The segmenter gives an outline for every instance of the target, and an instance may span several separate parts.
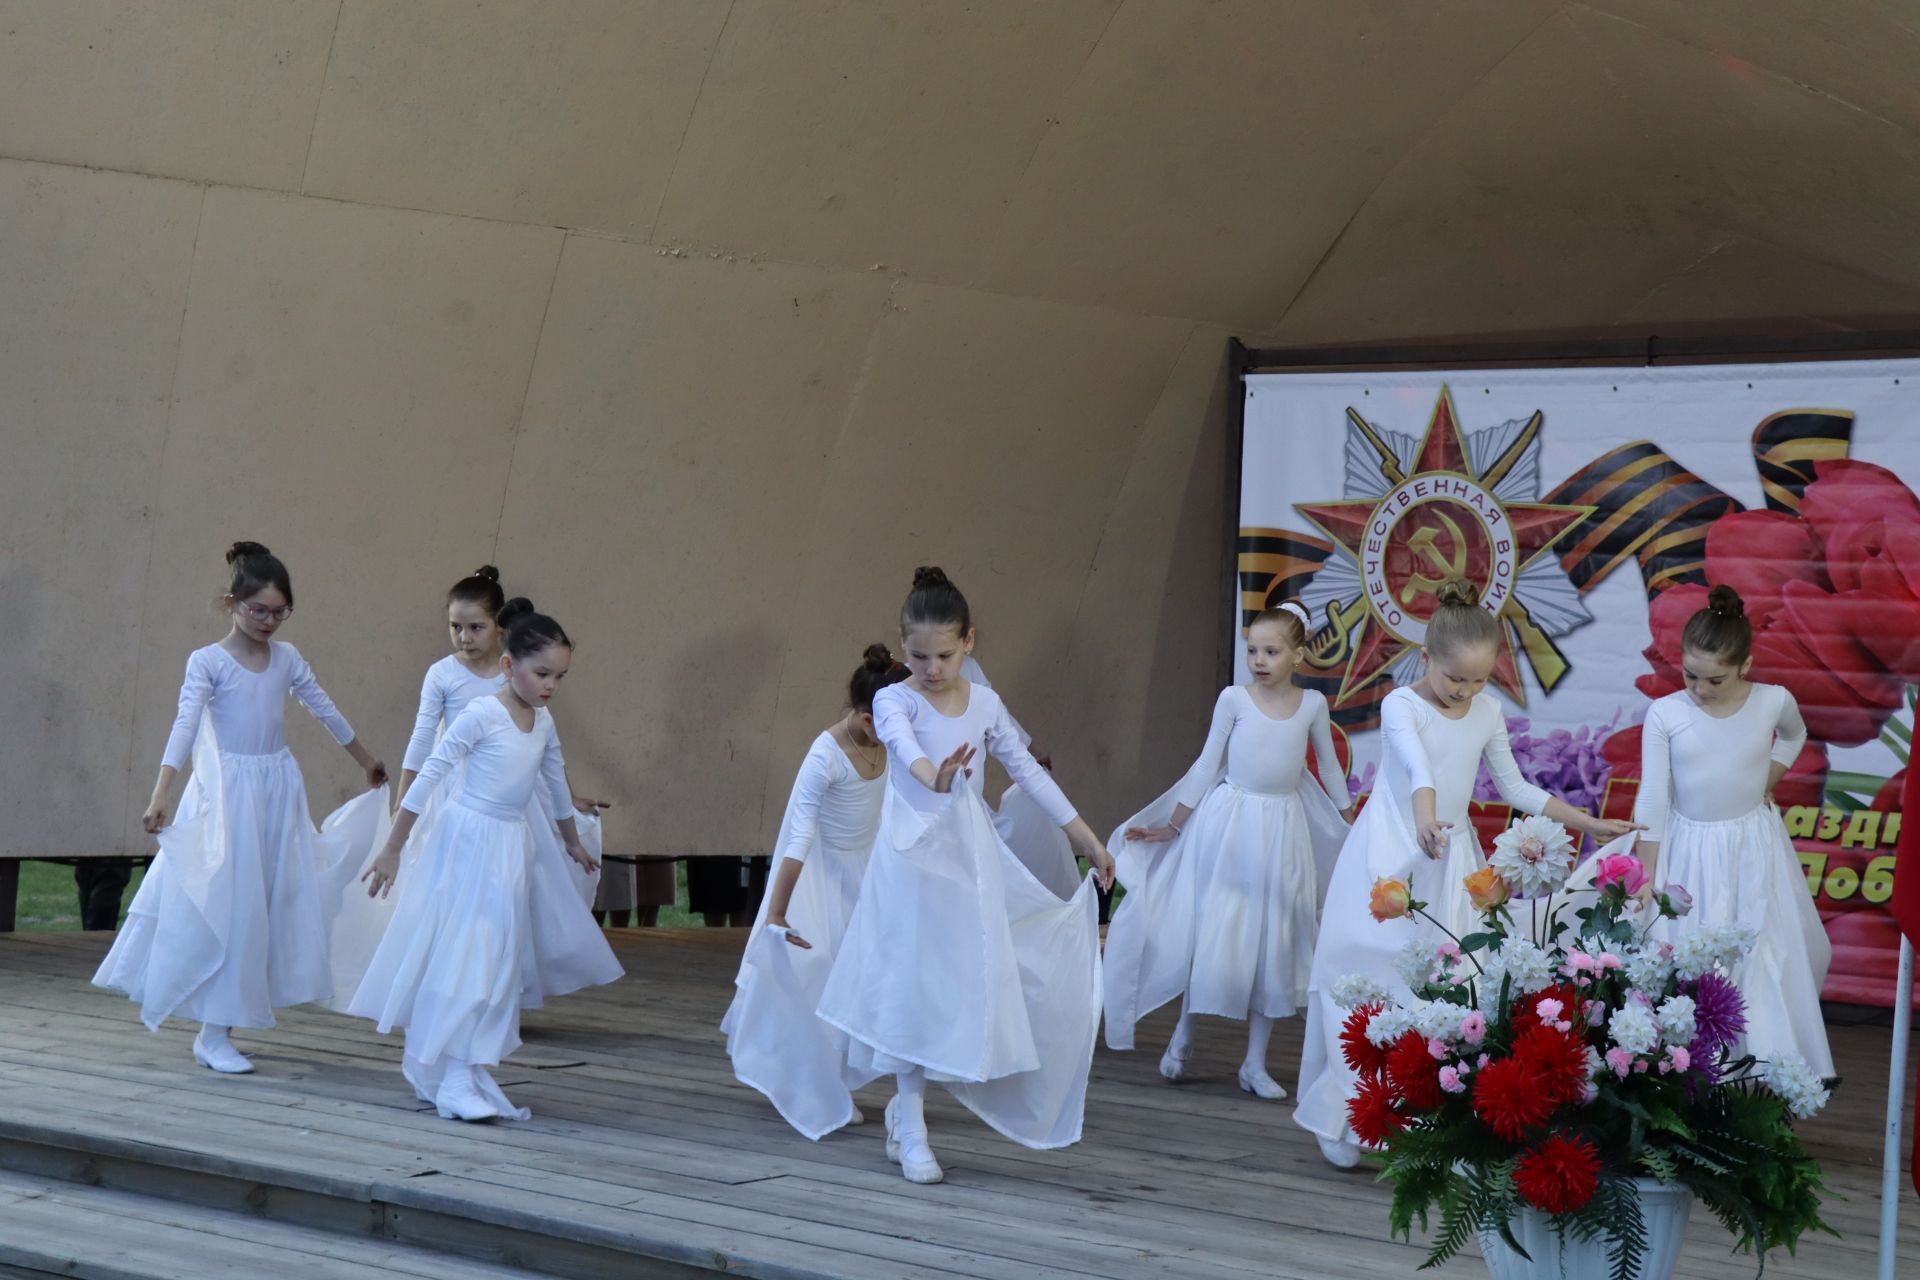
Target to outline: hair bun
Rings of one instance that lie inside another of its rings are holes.
[[[916,590],[928,588],[951,586],[951,582],[944,570],[937,566],[921,566],[915,569],[912,586]]]
[[[877,672],[885,672],[891,670],[895,663],[892,655],[886,646],[878,643],[867,646],[863,654],[863,665],[866,670]]]
[[[271,555],[267,547],[256,542],[246,541],[236,541],[230,547],[225,556],[226,563],[230,565],[243,558]]]
[[[1478,587],[1464,579],[1454,578],[1442,583],[1435,592],[1436,602],[1443,607],[1463,607],[1473,608],[1479,606],[1480,594]]]
[[[532,616],[536,612],[532,601],[525,597],[514,597],[507,600],[501,607],[496,616],[495,622],[504,631],[516,620],[522,617]]]
[[[476,569],[471,576],[491,582],[498,583],[500,579],[500,572],[498,568],[489,564]]]
[[[1744,603],[1738,592],[1730,586],[1723,584],[1711,587],[1706,606],[1715,616],[1731,619],[1743,618],[1745,614]]]

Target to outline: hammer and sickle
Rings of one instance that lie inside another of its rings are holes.
[[[1440,509],[1432,513],[1446,528],[1454,554],[1450,561],[1439,549],[1439,532],[1429,526],[1420,528],[1410,535],[1407,543],[1408,549],[1417,557],[1423,555],[1441,576],[1431,577],[1416,571],[1411,573],[1400,593],[1402,605],[1410,605],[1423,593],[1435,592],[1445,581],[1465,576],[1467,549],[1460,527]]]

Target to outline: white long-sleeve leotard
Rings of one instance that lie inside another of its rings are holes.
[[[291,694],[344,746],[354,740],[354,731],[316,680],[309,665],[290,643],[271,641],[267,669],[258,673],[245,668],[223,644],[208,645],[190,654],[179,696],[178,710],[163,757],[163,764],[181,770],[189,759],[203,710],[210,709],[216,741],[221,751],[240,755],[269,755],[284,748],[285,703]]]
[[[1279,720],[1261,711],[1244,685],[1224,688],[1217,699],[1208,736],[1195,762],[1174,792],[1177,802],[1196,810],[1212,784],[1223,775],[1228,783],[1257,794],[1276,795],[1292,793],[1305,775],[1306,751],[1311,744],[1324,788],[1337,808],[1344,809],[1351,803],[1348,787],[1336,757],[1326,699],[1316,690],[1303,690],[1301,702],[1292,716]]]
[[[423,680],[415,724],[405,752],[402,768],[417,774],[433,751],[437,734],[443,724],[450,725],[474,698],[498,692],[505,682],[505,674],[497,671],[485,677],[475,675],[452,654],[430,665]]]
[[[923,758],[936,766],[963,743],[983,749],[1002,762],[1011,778],[1059,825],[1064,826],[1078,814],[1049,774],[1032,757],[1001,700],[990,688],[968,683],[968,705],[959,715],[943,715],[905,682],[882,689],[874,700],[875,731],[888,748],[892,785],[916,809],[928,815],[938,811],[946,799],[912,776],[912,765]]]
[[[1755,683],[1741,709],[1726,717],[1709,716],[1684,690],[1656,700],[1649,709],[1642,729],[1642,771],[1634,812],[1635,820],[1647,827],[1643,839],[1657,843],[1663,838],[1670,812],[1698,822],[1728,821],[1751,812],[1763,803],[1773,762],[1790,768],[1806,744],[1807,730],[1791,693],[1781,686]]]

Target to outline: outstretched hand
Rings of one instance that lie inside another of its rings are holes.
[[[368,897],[373,898],[386,898],[397,878],[400,850],[389,844],[360,877],[360,881],[368,883]]]
[[[1099,888],[1104,891],[1112,888],[1115,880],[1116,866],[1114,858],[1103,844],[1089,852],[1089,861],[1094,869],[1095,879]]]
[[[1169,824],[1153,827],[1129,827],[1124,834],[1126,840],[1144,843],[1166,843],[1174,839],[1179,833],[1179,829]]]
[[[389,780],[389,774],[383,762],[376,760],[365,768],[365,774],[369,790],[384,786]]]
[[[1425,855],[1432,860],[1440,860],[1446,856],[1452,825],[1448,822],[1436,820],[1424,825],[1419,832],[1419,844]]]
[[[950,792],[955,776],[963,771],[971,777],[971,769],[967,768],[977,751],[969,744],[963,743],[938,766],[933,791],[943,794]]]

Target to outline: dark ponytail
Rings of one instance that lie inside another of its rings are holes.
[[[1731,666],[1739,666],[1751,656],[1753,636],[1751,624],[1745,615],[1744,601],[1733,587],[1722,584],[1711,588],[1706,606],[1693,614],[1685,626],[1682,636],[1683,650],[1692,650],[1715,658]]]
[[[481,605],[491,617],[497,619],[505,603],[504,592],[500,585],[500,571],[493,565],[483,565],[472,574],[457,581],[447,592],[447,603],[472,603]]]
[[[871,713],[874,698],[881,689],[907,678],[910,674],[907,668],[896,661],[885,645],[876,644],[866,647],[862,665],[854,671],[849,683],[849,704],[855,712]]]
[[[914,626],[955,627],[963,640],[973,631],[969,605],[960,591],[940,567],[923,565],[915,570],[912,587],[902,607],[901,624],[903,634]]]
[[[270,585],[280,592],[289,607],[294,603],[289,573],[283,563],[262,544],[248,541],[235,541],[226,553],[226,562],[230,569],[230,579],[226,594],[236,602],[245,600]]]
[[[526,659],[555,643],[572,649],[572,642],[560,624],[552,617],[536,612],[531,601],[524,597],[515,597],[504,602],[495,619],[503,633],[502,645],[505,652],[514,659]]]

